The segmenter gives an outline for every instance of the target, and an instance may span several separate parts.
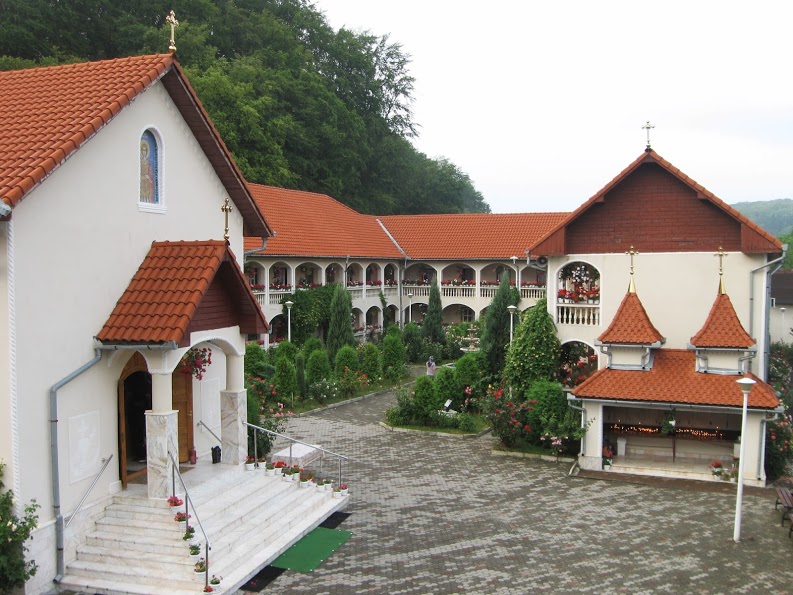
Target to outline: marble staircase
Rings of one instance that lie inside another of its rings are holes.
[[[333,498],[332,492],[318,491],[315,487],[303,488],[278,476],[266,476],[264,470],[246,471],[240,466],[188,488],[199,518],[207,532],[211,545],[209,574],[223,576],[220,592],[233,592],[303,536],[333,513],[346,507],[349,497]],[[60,588],[109,595],[183,595],[201,593],[205,582],[196,578],[193,568],[196,560],[189,558],[188,543],[182,540],[183,531],[173,519],[176,509],[169,508],[167,502],[149,500],[143,491],[126,490],[116,496],[87,538],[86,543],[78,548],[76,559],[67,565]],[[191,510],[191,524],[196,530],[195,542],[201,542],[203,555],[203,536],[196,521],[196,513]]]

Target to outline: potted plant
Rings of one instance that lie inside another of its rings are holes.
[[[613,451],[610,446],[604,446],[602,450],[603,462],[603,468],[605,469],[606,465],[610,467],[613,461],[613,457],[614,455]]]
[[[194,572],[197,578],[203,580],[205,577],[207,568],[206,561],[202,556],[194,565]]]
[[[209,585],[205,585],[203,589],[203,592],[206,593],[210,593],[214,592],[214,591],[213,587]]]
[[[265,469],[267,463],[266,462],[266,458],[265,456],[261,456],[258,460],[256,467],[260,469]]]
[[[265,467],[266,475],[270,476],[274,476],[276,473],[275,467],[273,463],[272,462],[268,462]]]
[[[246,470],[251,471],[255,469],[256,461],[257,460],[253,457],[250,456],[246,457],[245,466]]]
[[[183,504],[183,500],[179,498],[176,496],[170,496],[167,501],[170,507],[175,507],[180,506]]]
[[[186,528],[187,520],[192,517],[186,513],[182,511],[178,511],[174,517],[174,521],[178,522],[180,528]]]
[[[720,478],[725,470],[721,461],[713,461],[709,467],[713,476],[719,478]]]
[[[299,474],[300,486],[306,488],[313,482],[315,473],[311,470],[307,470],[303,469]]]
[[[282,461],[277,461],[274,465],[275,476],[276,475],[282,475],[286,467],[286,463]]]
[[[332,491],[332,497],[335,498],[340,498],[341,496],[341,489],[340,485],[336,485],[338,486],[333,486]]]
[[[200,554],[201,545],[196,543],[195,544],[191,544],[189,545],[189,549],[190,557],[193,558],[197,558]]]
[[[195,531],[193,527],[188,525],[186,528],[185,532],[182,539],[185,541],[189,541],[192,540],[195,534]]]
[[[222,576],[212,575],[212,576],[209,582],[212,585],[219,585],[221,582],[223,577]]]
[[[341,496],[346,496],[348,493],[348,487],[346,483],[342,483],[339,487]]]

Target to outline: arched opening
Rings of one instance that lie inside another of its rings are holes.
[[[270,268],[270,280],[269,289],[272,291],[288,291],[292,289],[291,270],[285,263],[279,262],[273,264]]]
[[[270,344],[277,343],[287,338],[288,329],[287,327],[288,323],[286,318],[283,314],[279,314],[270,319]]]
[[[593,348],[587,344],[579,341],[573,341],[565,343],[561,346],[560,355],[560,367],[559,378],[564,387],[573,388],[581,384],[595,372],[598,368],[598,356]]]
[[[387,264],[384,269],[384,275],[383,284],[387,286],[397,286],[397,271],[396,267],[392,264]]]
[[[303,263],[296,268],[296,288],[306,289],[321,286],[320,277],[320,268],[316,265],[312,263]]]
[[[568,264],[561,268],[558,274],[557,302],[565,303],[599,303],[600,295],[600,273],[592,264],[576,261]]]
[[[382,285],[382,280],[380,277],[380,267],[373,263],[366,266],[365,277],[366,285],[371,286],[378,286]]]
[[[362,286],[364,282],[364,269],[360,264],[356,263],[351,263],[347,268],[347,287],[353,287]]]
[[[333,263],[326,267],[325,272],[325,283],[329,285],[335,283],[339,283],[343,281],[343,269],[341,265]]]

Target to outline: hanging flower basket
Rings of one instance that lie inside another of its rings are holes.
[[[207,368],[211,363],[212,352],[210,348],[191,348],[184,355],[180,363],[179,370],[186,375],[191,375],[200,381],[206,372]]]

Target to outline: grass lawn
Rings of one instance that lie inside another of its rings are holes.
[[[301,400],[295,400],[293,404],[287,399],[284,404],[286,408],[295,413],[305,413],[332,404],[351,400],[341,396],[339,398],[331,399],[326,399],[322,404],[313,399]],[[352,398],[356,398],[368,394],[398,387],[403,383],[411,379],[406,375],[401,381],[395,384],[384,380],[378,383],[369,384],[365,387],[358,390]]]
[[[477,434],[489,426],[488,425],[486,418],[481,416],[475,416],[474,418],[476,426],[474,432],[467,432],[457,428],[444,428],[435,426],[415,425],[393,426],[384,422],[391,427],[419,431],[444,433],[461,435],[468,434]]]

